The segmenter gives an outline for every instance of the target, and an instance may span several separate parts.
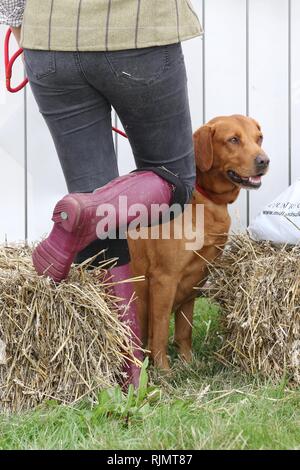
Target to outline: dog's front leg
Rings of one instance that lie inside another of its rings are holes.
[[[195,299],[191,299],[185,303],[180,306],[175,313],[175,332],[174,341],[177,347],[178,347],[179,353],[182,359],[190,363],[192,359],[192,338],[193,316],[194,307]]]
[[[168,370],[169,368],[169,362],[167,356],[167,349],[169,334],[169,323],[177,287],[177,283],[174,277],[159,273],[150,280],[149,287],[149,299],[148,324],[148,348],[150,351],[150,355],[154,363],[158,368]]]

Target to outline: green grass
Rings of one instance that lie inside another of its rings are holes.
[[[99,394],[99,403],[92,408],[86,403],[82,403],[74,409],[58,405],[51,402],[32,412],[10,416],[0,415],[0,449],[300,449],[300,389],[288,389],[285,383],[275,384],[265,381],[257,377],[250,377],[230,369],[225,369],[214,360],[213,353],[220,345],[219,318],[220,313],[218,308],[203,300],[197,302],[194,340],[195,360],[191,366],[186,366],[176,359],[175,352],[171,347],[170,352],[174,366],[174,373],[170,378],[160,377],[155,371],[151,371],[151,387],[147,387],[145,376],[138,397],[135,393],[125,397],[117,389]]]

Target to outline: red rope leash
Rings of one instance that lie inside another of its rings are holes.
[[[122,136],[123,136],[123,137],[128,139],[128,136],[122,131],[115,127],[112,127],[112,130],[116,133]]]
[[[18,86],[14,88],[11,85],[12,71],[14,63],[17,59],[23,52],[23,50],[19,49],[10,59],[9,54],[9,49],[10,39],[12,32],[10,28],[9,28],[6,35],[5,39],[4,50],[5,70],[6,80],[6,86],[8,91],[12,93],[16,93],[23,89],[26,85],[28,83],[28,79],[24,79],[22,83]]]
[[[22,90],[28,83],[28,78],[24,79],[20,85],[16,87],[12,87],[11,84],[13,66],[18,57],[23,53],[23,49],[21,47],[10,59],[9,54],[10,44],[10,40],[12,31],[10,27],[7,32],[5,37],[4,50],[5,72],[6,82],[6,86],[7,90],[11,93],[16,93]],[[125,138],[128,138],[126,134],[122,131],[116,128],[117,127],[112,127],[112,130]]]

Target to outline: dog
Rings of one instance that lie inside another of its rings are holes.
[[[270,160],[262,148],[263,136],[260,125],[254,119],[240,115],[216,117],[193,133],[196,167],[196,186],[191,201],[193,219],[189,222],[194,226],[197,205],[204,205],[204,237],[198,250],[186,250],[186,244],[189,240],[184,237],[179,239],[174,237],[174,230],[178,217],[169,222],[172,238],[142,239],[128,239],[133,276],[145,276],[145,281],[135,282],[140,327],[144,347],[148,350],[155,366],[168,371],[169,365],[167,350],[171,312],[175,312],[175,333],[174,340],[180,356],[187,362],[192,361],[192,330],[194,303],[198,293],[196,287],[204,284],[208,273],[207,265],[218,257],[227,241],[231,223],[231,219],[228,212],[228,205],[236,201],[241,189],[258,189],[262,183],[262,176],[266,175]]]

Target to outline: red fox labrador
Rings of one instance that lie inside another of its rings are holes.
[[[249,189],[258,189],[261,185],[262,176],[266,174],[269,166],[269,159],[262,148],[263,137],[260,125],[253,119],[239,115],[214,118],[194,133],[195,154],[197,173],[197,185],[191,201],[192,207],[191,230],[195,230],[196,207],[200,204],[204,206],[204,236],[198,250],[186,250],[186,243],[191,241],[185,237],[178,239],[174,236],[174,225],[180,219],[176,218],[170,223],[171,239],[147,239],[129,240],[133,272],[134,276],[145,276],[145,281],[137,282],[135,286],[138,299],[139,318],[144,346],[150,351],[151,358],[156,366],[163,369],[170,369],[167,355],[170,315],[175,311],[175,341],[181,357],[187,361],[191,361],[192,355],[191,346],[194,303],[197,295],[196,286],[200,286],[207,274],[207,263],[213,261],[222,251],[218,248],[226,243],[231,222],[227,206],[236,200],[242,188]]]

